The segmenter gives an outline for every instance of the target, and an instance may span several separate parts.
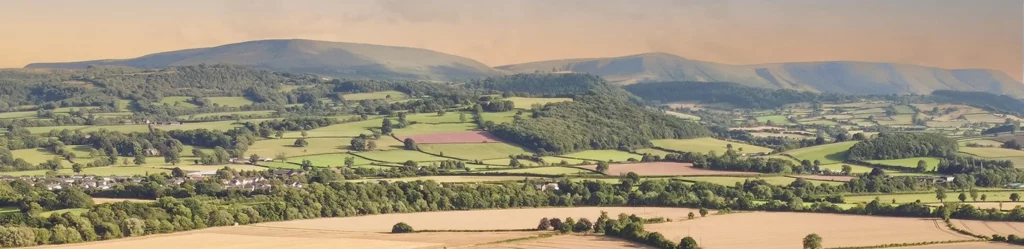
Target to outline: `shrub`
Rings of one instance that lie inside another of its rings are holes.
[[[398,222],[400,223],[395,224],[392,229],[391,233],[410,233],[415,232],[413,228],[409,225],[403,222]]]

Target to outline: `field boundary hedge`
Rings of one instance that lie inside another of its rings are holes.
[[[975,239],[973,240],[959,240],[937,241],[920,242],[904,243],[896,243],[880,245],[866,246],[840,247],[829,247],[825,249],[867,249],[890,248],[900,247],[921,246],[925,245],[946,244],[962,243],[983,241],[985,240]]]

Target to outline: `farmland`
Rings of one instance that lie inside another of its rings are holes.
[[[541,98],[519,97],[510,97],[504,100],[512,101],[516,108],[523,109],[529,109],[535,104],[540,105],[544,105],[550,103],[570,102],[573,100],[569,98]]]
[[[609,164],[609,169],[604,173],[607,175],[616,176],[623,175],[630,172],[633,172],[642,176],[681,176],[704,175],[733,175],[756,174],[752,172],[722,171],[694,168],[692,164],[686,163],[657,162],[655,163],[639,163],[617,164]],[[596,165],[578,166],[584,168],[591,170],[596,170]]]
[[[308,146],[302,147],[294,147],[295,139],[267,139],[258,141],[249,147],[248,154],[255,154],[264,157],[272,158],[279,153],[292,157],[304,155],[345,152],[350,144],[350,139],[334,138],[307,138]]]
[[[916,158],[895,159],[889,160],[869,160],[868,163],[896,166],[911,168],[917,167],[919,161],[924,161],[927,165],[929,170],[933,167],[937,166],[939,162],[939,158],[927,157],[918,157]]]
[[[387,100],[401,100],[409,97],[404,93],[396,91],[382,91],[380,92],[357,93],[349,94],[344,94],[343,96],[346,101],[374,100],[376,99]]]
[[[413,139],[417,144],[438,144],[461,143],[475,143],[498,142],[498,138],[485,131],[463,131],[457,132],[434,133],[397,137],[402,140],[409,138]]]
[[[599,161],[624,162],[631,158],[639,160],[643,156],[616,150],[589,150],[585,151],[562,155],[562,157],[584,160]]]
[[[418,162],[450,160],[449,159],[435,156],[417,151],[401,150],[392,150],[388,151],[375,151],[354,153],[355,155],[375,161],[397,163],[401,163],[409,160]]]
[[[816,233],[824,239],[823,247],[834,247],[870,246],[897,243],[962,240],[969,240],[974,238],[956,233],[943,226],[937,226],[941,221],[934,219],[879,217],[804,213],[766,213],[752,212],[715,216],[682,222],[674,222],[645,225],[646,230],[661,233],[671,241],[677,241],[688,235],[701,240],[701,246],[705,248],[742,248],[781,249],[800,248],[801,239],[807,234]],[[779,229],[779,224],[786,224],[784,229]],[[736,234],[742,234],[745,236],[732,236]]]
[[[823,164],[829,164],[838,163],[844,161],[846,157],[846,154],[850,147],[857,143],[856,141],[850,141],[848,142],[844,142],[822,145],[798,149],[785,152],[787,154],[802,160],[811,160],[809,161],[819,160]]]
[[[458,123],[454,124],[417,124],[394,130],[395,136],[400,137],[425,134],[458,132],[467,131],[471,131],[476,129],[476,125],[469,123]]]
[[[494,142],[486,143],[470,144],[466,143],[458,144],[424,144],[418,145],[420,150],[432,154],[441,155],[467,160],[479,160],[505,158],[516,155],[528,155],[532,153],[525,150],[520,147],[504,143]]]
[[[939,203],[939,201],[936,197],[936,193],[932,192],[928,193],[891,194],[885,195],[868,195],[846,196],[846,203],[856,203],[860,202],[867,203],[877,198],[885,202],[890,202],[894,200],[898,203],[906,203],[915,202],[919,200],[923,203]],[[983,191],[978,193],[987,195],[987,201],[1009,201],[1009,196],[1014,193],[1024,194],[1024,191]],[[957,195],[961,192],[952,190],[947,190],[947,197],[945,201],[957,201]],[[1007,203],[1007,206],[1011,207],[1018,204]],[[967,201],[971,201],[969,197]]]
[[[688,152],[707,153],[710,151],[715,151],[718,153],[724,153],[727,149],[728,145],[732,145],[733,149],[737,150],[742,149],[742,153],[767,153],[772,151],[773,149],[735,142],[726,141],[712,138],[697,138],[695,139],[673,139],[653,140],[652,143],[658,147],[676,151]]]

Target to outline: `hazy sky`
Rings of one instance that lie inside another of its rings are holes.
[[[6,0],[0,6],[0,67],[23,67],[26,63],[136,57],[149,53],[262,39],[300,38],[417,47],[473,58],[491,66],[550,59],[618,56],[648,52],[668,52],[692,59],[734,64],[804,61],[841,60],[896,62],[950,68],[985,68],[1001,70],[1020,81],[1022,77],[1024,0],[696,0],[689,1],[507,0],[351,1],[327,0],[248,1],[207,0],[142,1],[134,0]]]

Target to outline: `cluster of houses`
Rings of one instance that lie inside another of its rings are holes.
[[[235,164],[255,164],[255,162],[251,162],[250,159],[246,158],[231,158],[230,157],[229,162]],[[273,160],[272,158],[264,157],[258,159],[258,162],[272,162]]]

